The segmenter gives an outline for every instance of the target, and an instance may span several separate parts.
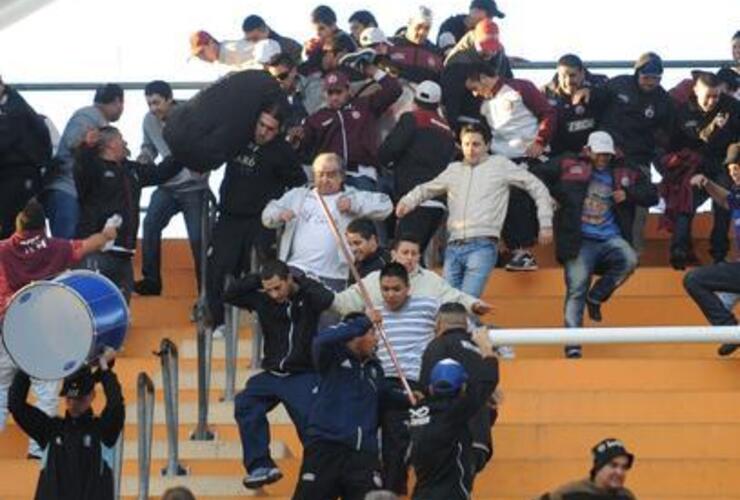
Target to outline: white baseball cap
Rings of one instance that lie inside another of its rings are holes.
[[[433,81],[425,80],[416,87],[415,94],[415,100],[426,103],[433,104],[437,104],[440,102],[442,93],[441,87]]]
[[[601,131],[595,131],[590,134],[588,138],[587,146],[591,151],[592,153],[599,154],[615,154],[615,149],[613,139],[607,132]]]
[[[272,39],[264,39],[255,43],[254,50],[254,61],[259,64],[266,65],[270,62],[275,55],[280,54],[282,50],[278,42]]]
[[[360,35],[359,40],[361,47],[370,47],[376,44],[383,43],[389,45],[394,45],[388,39],[384,33],[380,28],[376,27],[368,27],[363,30]]]

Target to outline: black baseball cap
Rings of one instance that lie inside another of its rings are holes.
[[[478,9],[486,11],[490,17],[504,18],[505,14],[500,11],[497,7],[496,2],[492,0],[473,0],[470,5],[469,9]]]
[[[63,385],[60,394],[63,397],[77,398],[85,396],[92,392],[95,384],[95,380],[89,367],[83,367],[78,370],[64,379]]]

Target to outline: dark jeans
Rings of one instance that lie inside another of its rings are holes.
[[[304,453],[296,491],[292,500],[334,500],[340,497],[344,500],[363,500],[368,492],[382,488],[377,455],[352,449],[343,444],[326,441],[318,441],[307,446]]]
[[[77,226],[79,218],[79,208],[78,199],[74,195],[58,190],[46,190],[42,196],[45,212],[49,222],[51,233],[54,237],[67,239],[71,239],[76,236]]]
[[[686,273],[683,282],[684,288],[699,307],[704,315],[711,324],[717,326],[727,326],[736,325],[737,321],[731,310],[727,308],[716,292],[740,293],[740,262],[721,262],[716,264],[699,267]]]
[[[263,261],[275,257],[275,231],[264,228],[259,216],[249,217],[236,217],[225,214],[220,214],[213,230],[208,266],[207,281],[207,299],[214,328],[224,323],[224,314],[223,293],[226,276],[230,275],[237,278],[251,270],[251,260],[252,248],[256,249],[258,258]]]
[[[502,232],[502,237],[508,249],[511,250],[533,247],[537,239],[539,228],[539,223],[537,217],[537,212],[535,203],[527,191],[515,187],[511,187],[507,213]]]
[[[13,176],[0,179],[0,239],[5,239],[11,236],[15,230],[15,220],[18,213],[24,208],[26,204],[36,193],[38,187],[38,183],[35,178],[21,176],[17,177]]]
[[[395,408],[384,408],[381,413],[382,445],[383,483],[385,488],[394,492],[399,495],[407,494],[408,470],[407,451],[410,444],[410,435],[408,425],[409,409]],[[386,378],[389,389],[403,393],[403,387],[399,379],[393,378]],[[412,390],[421,390],[421,386],[413,380],[408,380]]]
[[[85,257],[78,267],[99,272],[116,284],[123,294],[127,304],[129,304],[133,287],[133,255],[129,256],[111,252],[95,252]]]
[[[161,246],[162,232],[176,214],[182,212],[185,222],[189,241],[195,265],[196,277],[200,287],[200,269],[202,218],[202,212],[204,205],[204,190],[179,191],[166,187],[159,187],[153,192],[143,224],[142,255],[142,274],[144,278],[161,285]]]
[[[279,403],[283,404],[297,430],[302,442],[307,427],[309,413],[313,399],[312,389],[318,384],[318,376],[314,373],[299,373],[280,376],[267,372],[263,372],[249,378],[244,390],[237,394],[234,403],[236,421],[239,429],[243,451],[243,463],[248,473],[260,467],[276,467],[271,457],[269,448],[270,438],[267,416]]]
[[[396,232],[399,235],[406,235],[410,234],[415,236],[421,244],[421,253],[424,254],[427,246],[442,222],[445,216],[445,210],[441,208],[427,207],[421,207],[417,208],[399,220]]]

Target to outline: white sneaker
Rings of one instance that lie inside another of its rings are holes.
[[[502,345],[497,347],[497,352],[500,358],[508,360],[515,359],[516,355],[513,346]]]
[[[215,340],[220,340],[225,338],[225,325],[222,324],[212,331],[212,339]]]

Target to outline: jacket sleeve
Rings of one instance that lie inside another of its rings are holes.
[[[279,161],[275,166],[278,178],[282,181],[284,187],[288,189],[306,184],[307,180],[305,172],[301,166],[300,160],[296,152],[286,143],[286,147],[282,148],[283,152]]]
[[[106,446],[111,447],[115,444],[124,425],[125,417],[125,407],[121,387],[116,374],[110,370],[106,370],[98,373],[103,387],[106,399],[106,404],[101,414],[99,419],[101,434],[101,439]]]
[[[179,173],[183,169],[182,164],[176,161],[173,156],[169,156],[156,166],[143,164],[136,162],[132,162],[133,166],[137,173],[141,186],[149,186],[158,185],[164,183]]]
[[[251,311],[257,309],[264,299],[264,295],[260,292],[261,282],[258,274],[250,274],[233,282],[225,290],[223,298],[224,302],[241,308],[245,308]]]
[[[535,85],[528,81],[524,80],[514,80],[511,84],[515,83],[515,87],[521,96],[524,104],[536,117],[539,123],[536,137],[536,141],[543,146],[548,144],[554,135],[557,123],[557,114],[555,108],[551,106],[543,94],[539,91]]]
[[[365,304],[362,298],[358,284],[356,283],[340,293],[335,294],[331,308],[341,316],[344,316],[352,312],[362,312],[365,308]],[[367,286],[367,276],[363,280]]]
[[[320,332],[313,340],[312,349],[315,367],[320,372],[326,372],[336,360],[340,358],[344,343],[354,338],[362,336],[373,326],[371,322],[366,316],[361,316],[347,322],[340,323]]]
[[[311,279],[307,278],[299,281],[300,286],[304,287],[305,291],[313,309],[322,312],[332,306],[335,296],[334,292],[319,282]]]
[[[393,210],[393,205],[389,196],[385,193],[355,190],[353,190],[347,195],[351,200],[353,214],[357,217],[366,217],[375,220],[383,220],[390,215]]]
[[[658,204],[659,200],[657,187],[653,184],[650,181],[641,169],[633,169],[638,173],[636,181],[633,185],[624,188],[628,200],[636,205],[644,207],[650,207]]]
[[[526,190],[535,202],[537,207],[537,216],[539,221],[540,227],[552,227],[553,209],[550,194],[546,186],[533,174],[509,161],[506,167],[507,180],[510,185]]]
[[[498,381],[498,364],[496,358],[483,358],[480,367],[479,378],[470,381],[462,398],[452,407],[445,417],[446,422],[449,426],[454,427],[466,424],[480,409],[489,400],[495,389]]]
[[[379,70],[374,78],[379,84],[382,89],[368,97],[368,105],[370,110],[377,116],[381,115],[402,95],[402,88],[397,79],[386,74],[385,72]]]
[[[404,204],[410,209],[414,209],[427,200],[446,194],[450,186],[454,181],[454,175],[449,165],[445,170],[432,180],[417,186],[406,194],[399,202]]]
[[[447,357],[447,351],[446,344],[442,338],[438,337],[430,342],[427,346],[422,356],[421,366],[419,378],[419,384],[425,389],[429,384],[429,377],[432,369],[438,361]]]
[[[81,201],[86,199],[91,192],[95,190],[101,181],[102,177],[102,169],[97,158],[97,154],[94,149],[82,145],[74,151],[74,178],[79,198]]]
[[[27,400],[30,384],[30,377],[19,369],[16,373],[9,391],[8,398],[8,408],[14,419],[27,435],[33,439],[43,448],[46,446],[48,439],[48,433],[51,429],[51,424],[52,418],[37,408],[28,404]]]
[[[407,151],[412,142],[416,128],[414,116],[412,113],[408,112],[402,115],[399,120],[380,146],[378,150],[378,158],[381,165],[385,167],[392,168],[394,163],[399,161]]]
[[[464,306],[468,312],[472,313],[472,306],[480,300],[475,297],[469,295],[454,287],[441,277],[430,271],[437,281],[438,292],[436,295],[441,304],[448,302],[460,303]]]
[[[300,188],[295,188],[285,193],[278,199],[269,201],[263,210],[261,215],[262,223],[266,228],[274,229],[283,226],[284,222],[279,217],[284,210],[295,210],[293,204],[293,200],[296,196]]]
[[[153,162],[159,155],[158,151],[150,135],[150,113],[146,114],[143,120],[142,127],[142,135],[141,154],[145,154]]]

